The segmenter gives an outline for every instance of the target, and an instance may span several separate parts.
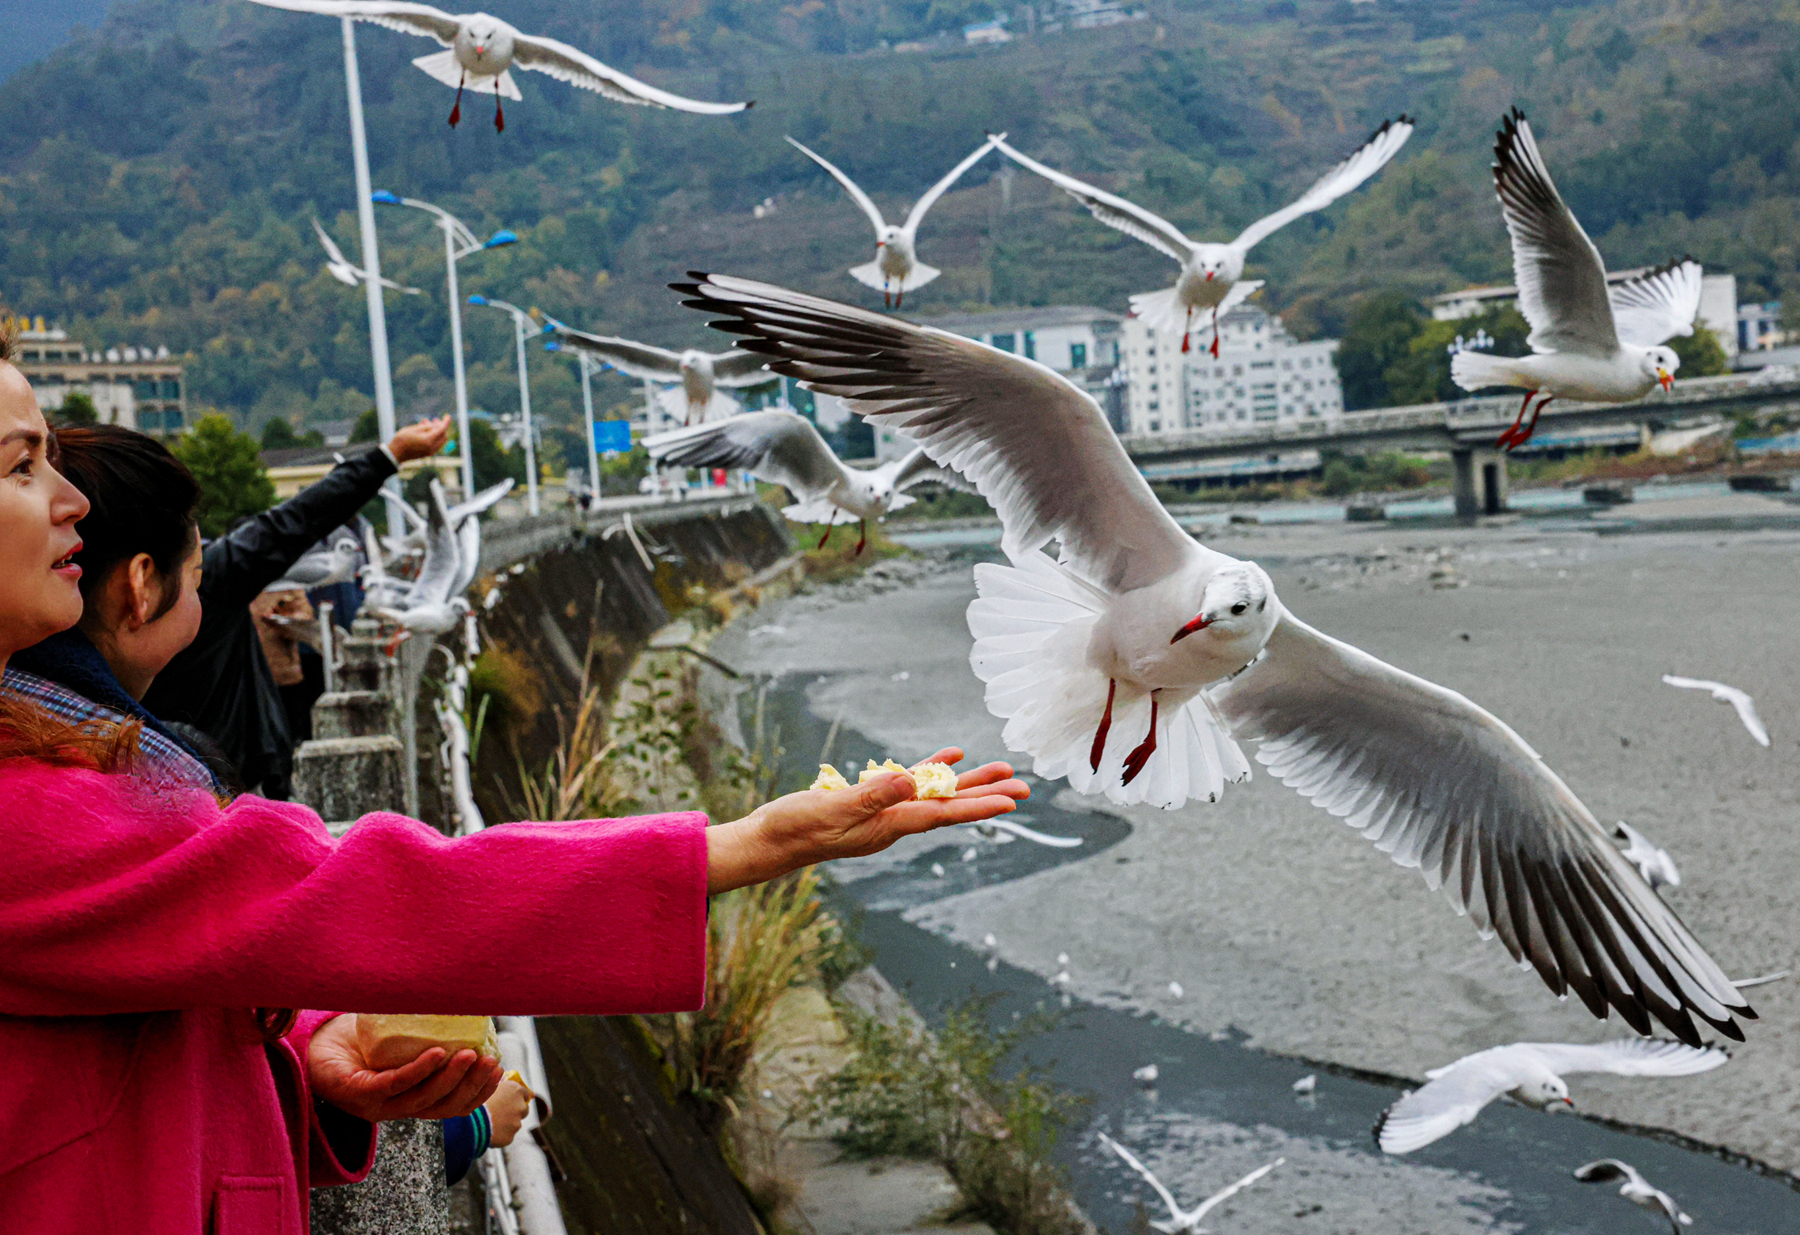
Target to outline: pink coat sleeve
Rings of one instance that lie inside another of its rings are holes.
[[[375,1124],[313,1101],[306,1063],[312,1037],[321,1025],[340,1014],[310,1010],[300,1012],[291,1031],[283,1037],[281,1045],[297,1092],[298,1117],[306,1122],[305,1130],[292,1129],[289,1141],[295,1148],[297,1175],[306,1178],[313,1188],[360,1182],[374,1165],[377,1143]]]
[[[703,1001],[706,933],[705,816],[691,813],[568,823],[504,824],[468,838],[448,839],[422,823],[391,814],[370,814],[339,840],[307,809],[245,796],[222,811],[204,792],[152,792],[129,778],[14,761],[0,767],[0,801],[7,804],[0,853],[0,1015],[80,1015],[210,1006],[261,1006],[455,1014],[607,1014],[694,1009]]]

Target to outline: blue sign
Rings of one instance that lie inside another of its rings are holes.
[[[595,421],[595,446],[598,451],[626,453],[632,449],[630,422],[623,420]]]

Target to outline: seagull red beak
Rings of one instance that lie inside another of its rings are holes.
[[[1215,272],[1209,271],[1205,275],[1205,281],[1213,281]]]
[[[1657,372],[1659,383],[1665,391],[1671,390],[1673,383],[1672,375],[1666,369],[1658,368]]]
[[[1179,629],[1170,640],[1171,645],[1196,632],[1203,629],[1211,624],[1211,620],[1200,614]]]

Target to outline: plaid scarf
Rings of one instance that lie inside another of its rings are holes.
[[[85,696],[49,680],[9,664],[0,680],[0,693],[33,703],[59,718],[76,723],[93,720],[119,725],[135,718],[95,702]],[[155,728],[144,726],[141,730],[140,746],[149,776],[160,783],[200,788],[217,793],[218,785],[211,772],[187,749]]]

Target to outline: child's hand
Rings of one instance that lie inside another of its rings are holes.
[[[484,1103],[491,1123],[490,1146],[498,1148],[508,1146],[519,1132],[532,1100],[530,1092],[526,1087],[510,1079],[503,1079],[494,1094]]]
[[[469,1114],[494,1094],[503,1074],[499,1061],[466,1049],[451,1056],[436,1046],[401,1068],[370,1070],[357,1043],[354,1016],[339,1016],[322,1024],[311,1037],[307,1062],[309,1081],[314,1094],[352,1115],[371,1122],[405,1119],[442,1119]]]

